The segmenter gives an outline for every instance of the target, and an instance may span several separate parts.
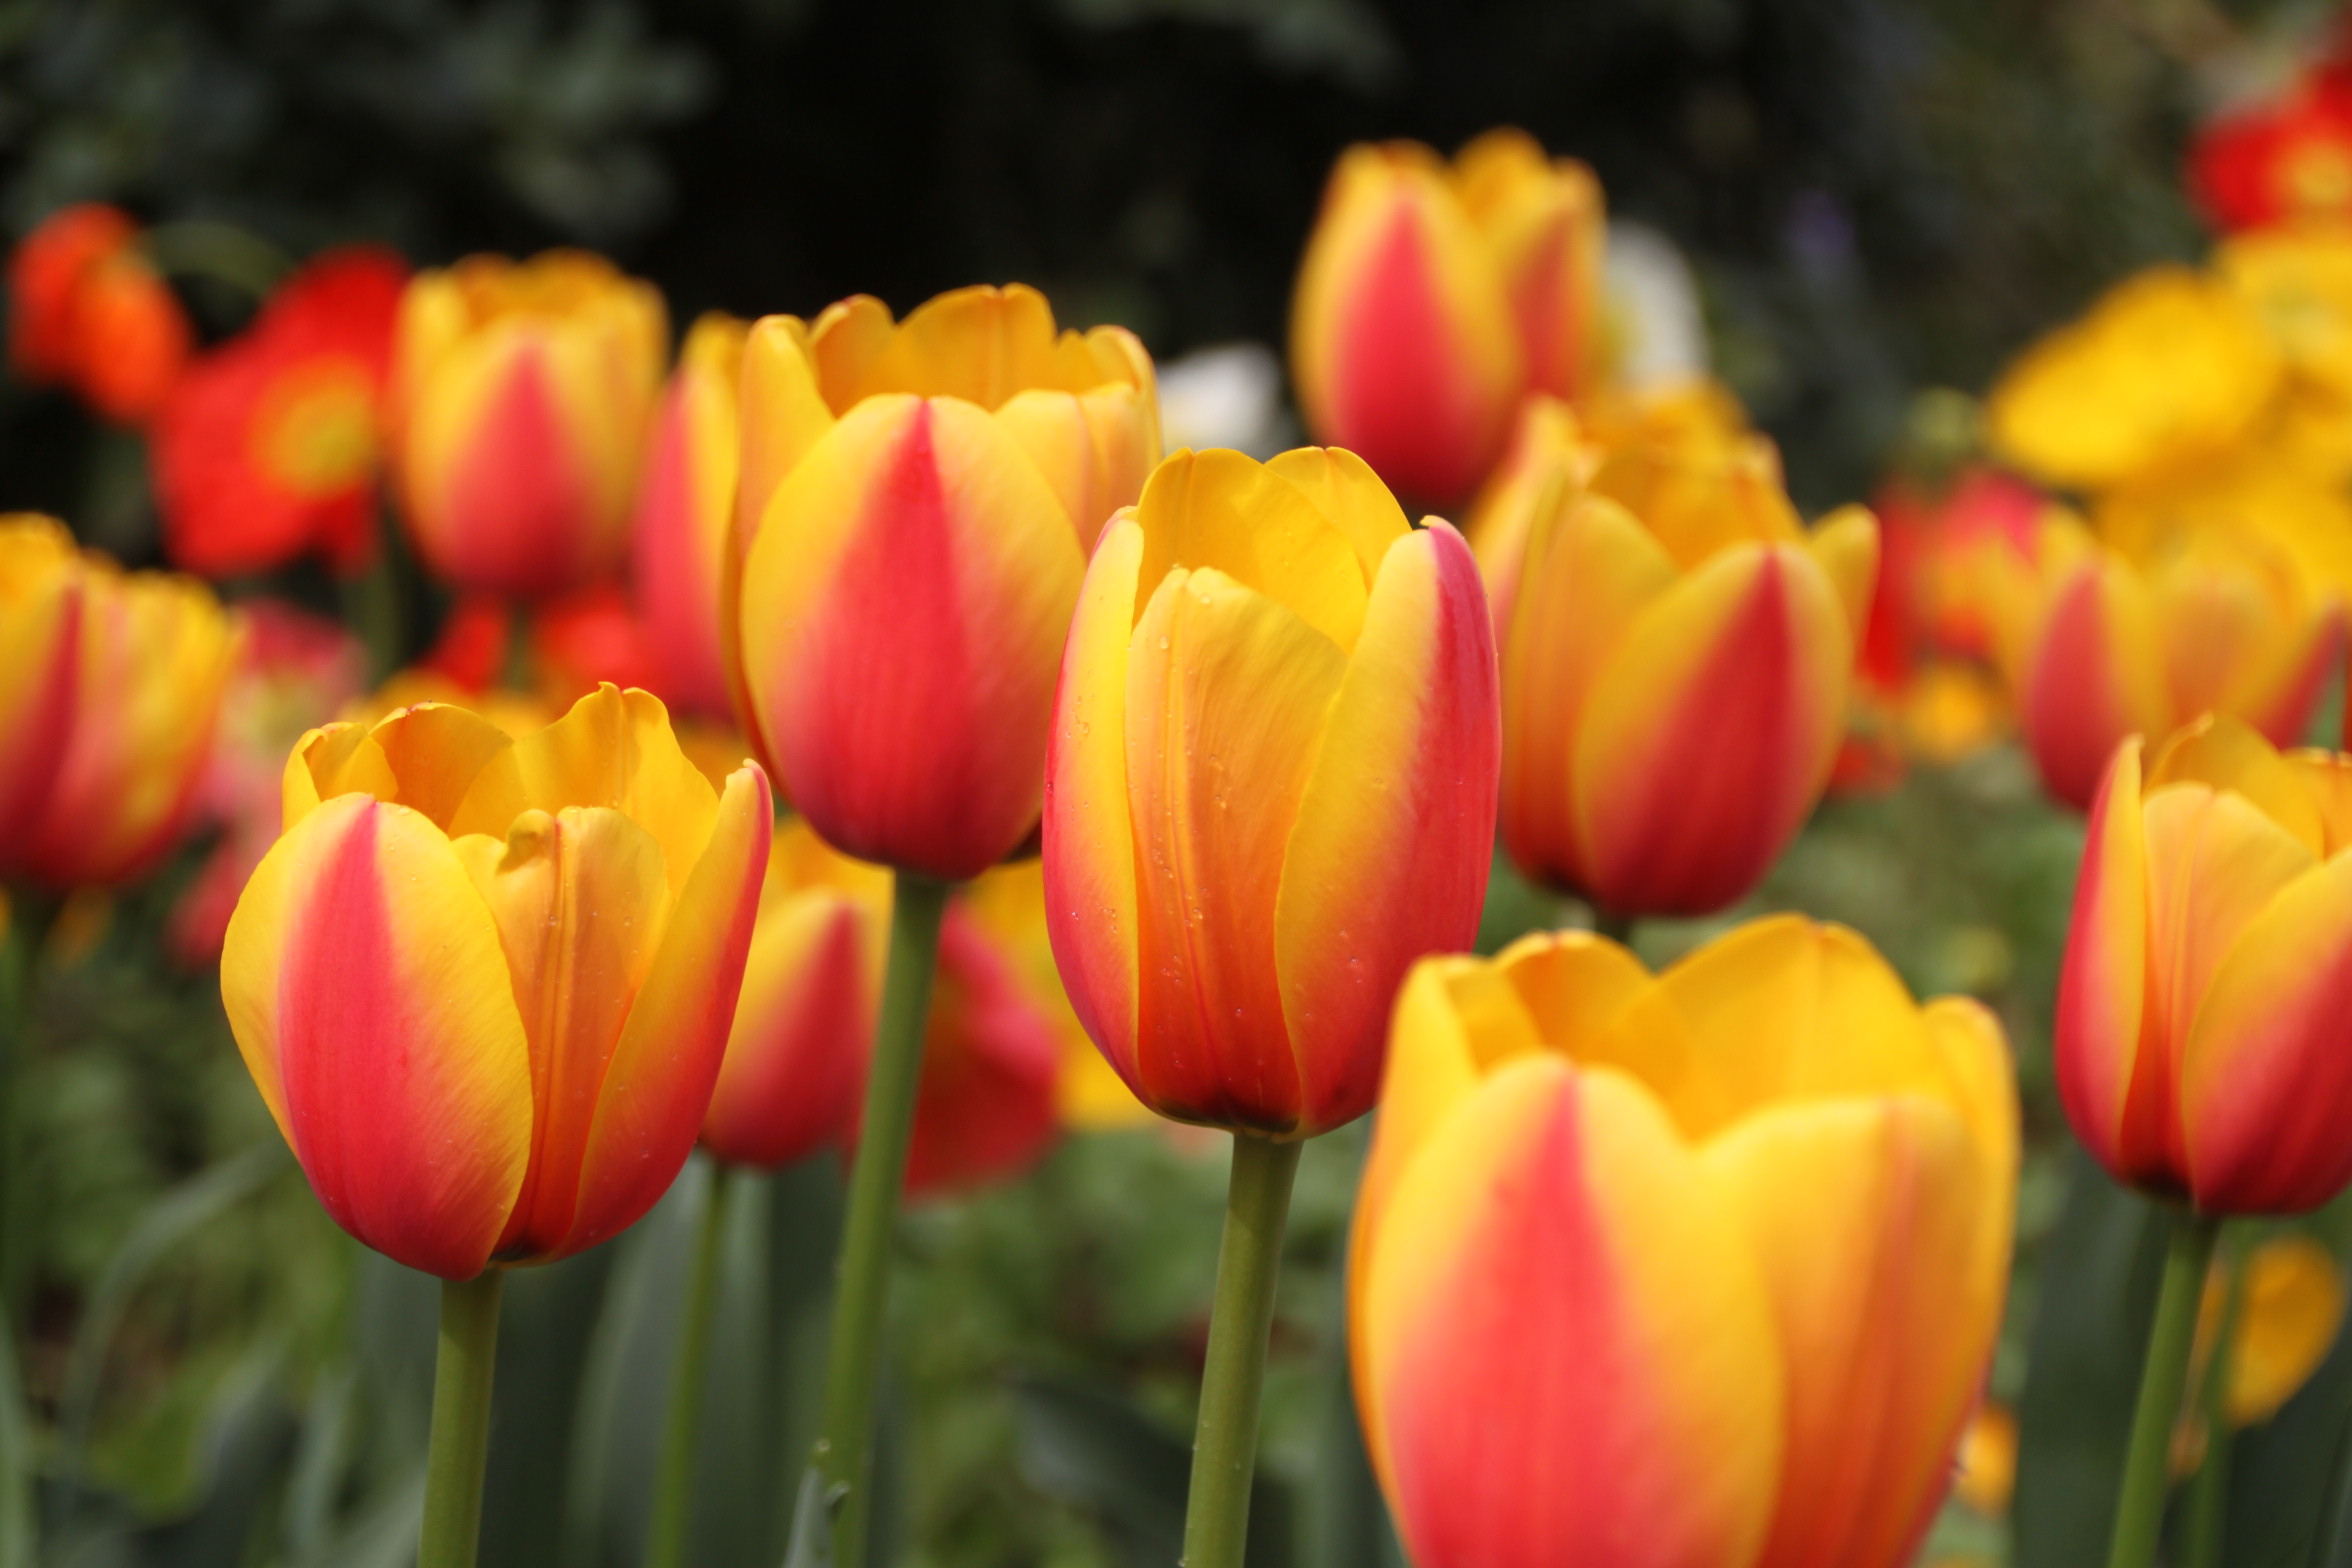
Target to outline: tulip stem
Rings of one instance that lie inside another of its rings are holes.
[[[1245,1550],[1259,1430],[1261,1395],[1283,1239],[1302,1143],[1236,1132],[1197,1424],[1185,1528],[1183,1568],[1240,1568]]]
[[[733,1166],[713,1160],[699,1217],[695,1252],[684,1304],[684,1315],[667,1408],[645,1559],[648,1568],[680,1568],[686,1560],[703,1392],[709,1361],[710,1335]]]
[[[2151,1568],[2159,1544],[2167,1497],[2172,1435],[2186,1385],[2205,1278],[2219,1229],[2219,1219],[2183,1210],[2172,1221],[2157,1310],[2147,1347],[2108,1557],[2109,1568]]]
[[[503,1269],[494,1265],[470,1281],[444,1281],[421,1532],[417,1568],[473,1568],[477,1557]]]
[[[1631,947],[1636,923],[1635,916],[1618,914],[1595,905],[1592,911],[1594,932],[1623,946]]]
[[[803,1497],[834,1504],[832,1561],[837,1568],[863,1568],[866,1531],[871,1501],[869,1480],[891,1244],[910,1145],[940,929],[952,885],[902,871],[895,874],[886,976],[845,1217],[830,1341],[823,1422],[811,1465],[824,1484],[801,1489]]]
[[[2203,1455],[2187,1499],[2184,1560],[2186,1568],[2219,1568],[2224,1556],[2233,1426],[2229,1416],[2228,1400],[2232,1355],[2245,1284],[2245,1259],[2231,1255],[2240,1248],[2221,1248],[2221,1265],[2227,1282],[2222,1313],[2212,1341],[2198,1398],[2206,1438]]]

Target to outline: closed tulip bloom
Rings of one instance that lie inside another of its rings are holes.
[[[860,858],[943,879],[964,880],[1004,858],[1035,830],[1054,677],[1088,551],[1113,511],[1134,499],[1158,447],[1151,363],[1132,335],[1116,327],[1058,334],[1043,296],[1021,285],[942,294],[896,325],[880,302],[861,296],[831,307],[810,326],[792,317],[765,317],[744,348],[738,543],[745,551],[733,600],[743,704],[785,793],[830,843]]]
[[[737,391],[747,326],[715,311],[696,320],[656,412],[637,505],[634,540],[635,589],[651,652],[660,665],[658,687],[673,706],[709,717],[730,717],[731,701],[719,623],[722,581],[735,504],[739,441]]]
[[[2314,592],[2294,568],[2258,541],[2205,536],[2142,570],[2062,517],[2045,522],[2031,560],[2013,554],[2014,582],[2000,591],[2001,657],[2026,741],[2048,790],[2065,804],[2086,808],[2118,744],[2130,734],[2162,735],[2205,712],[2232,714],[2282,746],[2300,738],[2344,642],[2344,612],[2334,595]]]
[[[2077,1136],[2118,1180],[2221,1214],[2300,1212],[2325,1202],[2352,1180],[2352,1144],[2341,1133],[2352,1108],[2352,1053],[2343,1049],[2348,975],[2352,975],[2352,856],[2352,760],[2323,753],[2280,753],[2249,726],[2227,717],[2208,717],[2173,735],[2145,768],[2137,737],[2120,745],[2093,803],[2059,991],[2054,1047],[2060,1095]]]
[[[967,900],[951,905],[942,926],[938,968],[905,1183],[909,1198],[943,1196],[1017,1176],[1033,1166],[1061,1137],[1057,1093],[1062,1059],[1054,1018],[1030,987],[1014,955],[975,917]]]
[[[68,384],[102,415],[125,424],[144,424],[171,392],[192,351],[193,332],[183,308],[140,246],[138,225],[119,208],[88,202],[59,210],[28,235],[10,261],[11,357],[18,374],[33,382]]]
[[[98,553],[79,551],[63,526],[44,516],[0,516],[0,756],[0,873],[57,889],[120,882],[150,868],[180,837],[207,760],[223,691],[236,658],[237,627],[210,592],[192,579],[152,572],[126,573]]]
[[[515,739],[466,709],[429,705],[398,711],[371,727],[336,723],[305,736],[286,765],[284,830],[249,882],[228,929],[221,978],[230,1025],[263,1097],[329,1214],[358,1239],[404,1264],[457,1281],[490,1265],[555,1260],[606,1240],[641,1216],[667,1189],[693,1146],[718,1073],[752,931],[771,828],[766,778],[747,764],[716,791],[682,754],[657,699],[605,686],[551,726]]]
[[[1750,892],[1802,824],[1827,783],[1839,746],[1876,564],[1877,525],[1863,508],[1844,508],[1807,533],[1781,489],[1769,448],[1744,441],[1657,471],[1657,483],[1628,488],[1643,512],[1598,492],[1619,454],[1605,459],[1590,491],[1563,477],[1528,497],[1518,569],[1493,586],[1512,614],[1499,631],[1504,722],[1501,815],[1504,842],[1515,863],[1532,878],[1573,889],[1617,916],[1709,913]]]
[[[1379,1118],[1349,1247],[1350,1337],[1358,1402],[1373,1458],[1412,1559],[1423,1568],[1750,1568],[1897,1568],[1909,1562],[1950,1480],[1952,1453],[1979,1395],[2006,1293],[2019,1131],[2000,1027],[1977,1003],[1953,997],[1918,1006],[1882,959],[1853,932],[1784,915],[1742,926],[1654,977],[1624,948],[1581,931],[1525,938],[1495,959],[1435,958],[1418,965],[1399,994]]]
[[[576,585],[613,569],[627,553],[630,511],[666,346],[666,317],[658,292],[587,253],[554,250],[523,264],[487,254],[416,276],[401,303],[390,400],[400,491],[408,526],[429,569],[460,589],[531,598]]]
[[[1450,167],[1423,145],[1405,142],[1350,147],[1333,171],[1299,277],[1290,331],[1293,374],[1309,425],[1318,437],[1358,452],[1400,493],[1440,505],[1467,497],[1500,455],[1515,407],[1530,389],[1569,399],[1589,392],[1598,363],[1599,277],[1603,221],[1600,191],[1589,170],[1572,160],[1550,160],[1524,133],[1499,129],[1469,144]]]
[[[1166,1117],[1287,1138],[1313,1136],[1368,1110],[1378,1079],[1388,998],[1410,962],[1427,952],[1465,947],[1475,932],[1491,855],[1498,734],[1493,646],[1475,562],[1459,535],[1439,521],[1416,531],[1367,465],[1344,450],[1304,448],[1261,465],[1233,451],[1178,452],[1158,468],[1133,514],[1113,523],[1095,554],[1064,658],[1047,782],[1043,869],[1052,944],[1078,1018],[1138,1099]]]

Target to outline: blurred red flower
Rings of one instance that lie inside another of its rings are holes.
[[[397,309],[408,271],[398,255],[376,246],[352,246],[324,253],[290,277],[269,299],[250,329],[191,364],[162,408],[154,433],[153,472],[168,552],[178,565],[215,578],[268,569],[315,550],[341,573],[364,567],[374,550],[374,483],[381,456],[381,409]]]
[[[11,300],[10,353],[15,372],[28,383],[67,385],[102,414],[123,424],[141,424],[154,414],[178,380],[191,351],[193,333],[183,307],[139,247],[139,225],[119,208],[92,202],[64,208],[43,221],[18,246],[8,265]]]
[[[2282,95],[2212,119],[2199,133],[2189,153],[2188,182],[2191,194],[2210,222],[2227,232],[2291,221],[2352,218],[2352,58],[2347,58],[2346,40],[2340,38],[2332,55],[2301,74]]]

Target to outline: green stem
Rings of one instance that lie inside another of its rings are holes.
[[[2232,1355],[2245,1284],[2244,1258],[2231,1256],[2243,1247],[2220,1248],[2226,1286],[2223,1307],[2208,1357],[2198,1401],[2206,1437],[2203,1455],[2187,1499],[2184,1560],[2186,1568],[2219,1568],[2224,1554],[2233,1428],[2227,1407]]]
[[[31,901],[19,896],[8,913],[4,942],[0,940],[0,1328],[13,1335],[22,1319],[18,1307],[23,1248],[19,1221],[20,1195],[17,1087],[29,1049],[34,969],[46,922],[25,906]]]
[[[1594,932],[1621,945],[1631,947],[1637,917],[1614,913],[1595,904],[1591,906]]]
[[[702,1400],[709,1359],[710,1337],[733,1167],[714,1160],[705,1192],[668,1405],[645,1559],[648,1568],[680,1568],[686,1559]]]
[[[534,659],[529,626],[529,607],[520,601],[510,601],[507,607],[508,619],[508,634],[501,684],[508,690],[529,693],[533,688]]]
[[[2204,1282],[2219,1227],[2219,1220],[2184,1210],[2173,1218],[2157,1311],[2148,1342],[2111,1541],[2107,1568],[2151,1568],[2160,1538],[2168,1487],[2171,1438],[2186,1383]]]
[[[147,230],[142,238],[149,256],[158,269],[169,274],[208,277],[245,292],[257,300],[265,298],[293,265],[291,258],[275,244],[241,227],[220,221],[196,219],[162,223]]]
[[[1236,1132],[1197,1424],[1184,1538],[1183,1568],[1241,1568],[1246,1542],[1259,1427],[1261,1393],[1284,1233],[1301,1144]]]
[[[395,554],[389,535],[390,520],[379,516],[373,558],[355,575],[339,583],[344,618],[359,634],[368,658],[368,677],[371,688],[379,686],[400,668],[405,637]]]
[[[839,1568],[861,1568],[871,1498],[869,1481],[890,1247],[911,1137],[940,928],[951,886],[902,871],[895,876],[886,978],[845,1218],[829,1351],[823,1423],[812,1461],[824,1484],[803,1490],[804,1497],[822,1497],[837,1508],[833,1524],[833,1563]]]
[[[471,1281],[444,1281],[420,1543],[417,1568],[473,1568],[477,1557],[503,1269],[494,1265]]]

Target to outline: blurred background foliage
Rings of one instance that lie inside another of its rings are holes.
[[[340,239],[386,239],[423,264],[475,250],[592,244],[664,288],[677,324],[703,309],[808,311],[857,290],[905,308],[953,284],[1020,278],[1043,286],[1067,322],[1125,321],[1164,359],[1238,339],[1281,345],[1292,275],[1333,156],[1349,140],[1406,135],[1447,147],[1508,122],[1597,167],[1615,213],[1670,236],[1698,276],[1718,367],[1784,448],[1794,491],[1810,511],[1869,492],[1930,388],[1979,389],[2013,351],[2131,267],[2202,247],[2178,173],[2196,119],[2326,20],[2310,6],[2107,0],[708,0],[568,5],[442,0],[7,0],[0,4],[0,219],[13,237],[66,201],[114,199],[175,237],[174,276],[209,331],[233,329],[281,262]],[[303,1189],[229,1044],[213,974],[172,968],[159,933],[199,848],[142,890],[57,912],[29,1050],[35,1340],[22,1373],[44,1420],[46,1560],[79,1565],[398,1564],[411,1548],[431,1347],[429,1285],[346,1241]],[[1018,1184],[917,1210],[904,1227],[884,1462],[888,1550],[931,1568],[1171,1562],[1223,1181],[1221,1144],[1151,1131],[1078,1136]],[[1755,901],[1717,922],[1646,927],[1653,963],[1759,908],[1794,907],[1861,928],[1921,992],[1971,991],[1999,1009],[2019,1052],[2030,1136],[2018,1279],[1993,1390],[2024,1409],[2026,1473],[2015,1529],[1951,1508],[1930,1555],[2070,1568],[2096,1558],[2140,1339],[2117,1324],[2151,1299],[2147,1209],[2070,1158],[2050,1083],[2047,1025],[2080,831],[2006,749],[1824,810]],[[636,1562],[700,1167],[648,1222],[610,1247],[516,1281],[504,1335],[484,1562],[590,1568]],[[732,1212],[697,1525],[698,1563],[777,1562],[813,1408],[839,1178],[824,1165],[757,1182]],[[1303,1171],[1280,1301],[1253,1562],[1356,1568],[1395,1560],[1347,1405],[1338,1287],[1361,1127],[1315,1144]],[[157,559],[139,445],[52,392],[0,387],[0,502],[54,511],[134,563]],[[2337,1497],[2352,1374],[2343,1346],[2237,1467],[2231,1564],[2352,1563]],[[1498,871],[1483,944],[1582,917]]]

